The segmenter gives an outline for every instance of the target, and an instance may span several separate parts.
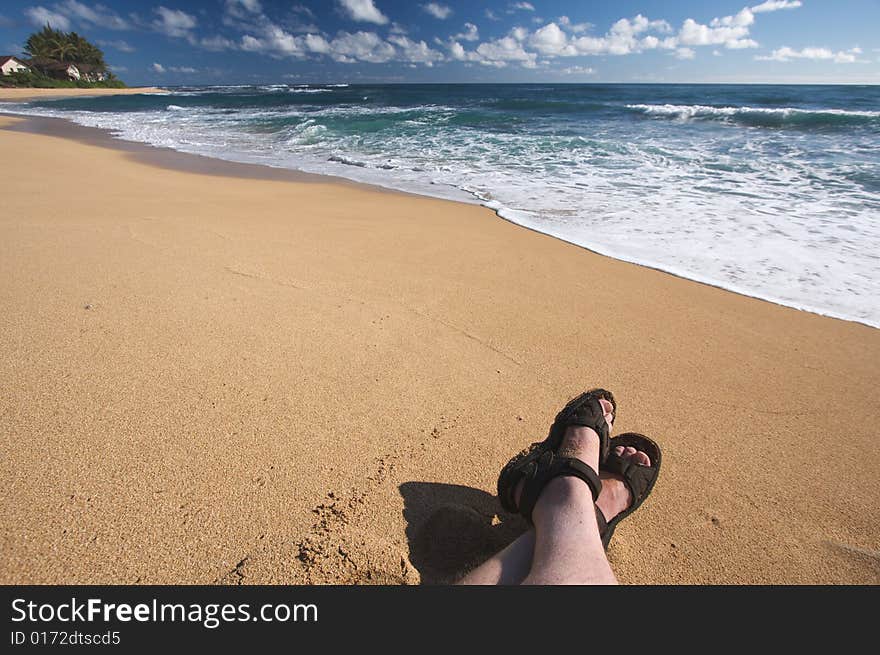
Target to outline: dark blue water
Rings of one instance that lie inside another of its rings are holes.
[[[662,85],[527,85],[408,85],[180,87],[165,95],[121,96],[34,103],[20,110],[70,118],[80,123],[115,130],[121,137],[211,156],[336,175],[430,195],[484,203],[508,219],[604,253],[791,306],[880,326],[880,86]]]

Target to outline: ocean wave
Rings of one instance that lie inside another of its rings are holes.
[[[769,127],[794,126],[802,125],[811,127],[856,125],[880,122],[880,111],[867,111],[832,109],[807,109],[791,107],[771,108],[743,106],[745,107],[695,105],[653,104],[627,104],[626,109],[656,117],[672,118],[686,121],[695,119],[731,121],[758,127],[764,126]]]
[[[286,142],[288,146],[308,146],[315,145],[322,142],[324,134],[327,132],[327,127],[321,124],[316,123],[313,119],[308,119],[292,128]]]
[[[359,117],[373,115],[398,115],[402,117],[409,114],[431,114],[435,120],[438,114],[454,115],[457,111],[454,107],[442,105],[420,105],[408,106],[345,104],[338,104],[323,107],[313,113],[316,115],[344,117],[353,116]]]

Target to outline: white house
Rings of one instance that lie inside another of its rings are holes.
[[[68,64],[63,70],[67,75],[69,79],[81,80],[81,74],[79,69],[76,65],[72,64]]]
[[[25,63],[13,56],[0,56],[0,72],[4,75],[8,75],[15,72],[31,70]]]
[[[75,64],[67,62],[60,62],[52,60],[34,59],[31,62],[35,68],[44,74],[57,79],[80,80],[82,76],[80,70]]]

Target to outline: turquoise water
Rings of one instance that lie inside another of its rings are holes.
[[[609,255],[801,309],[880,326],[880,86],[580,85],[528,85],[289,85],[174,88],[168,94],[85,98],[18,105],[16,111],[68,118],[82,124],[109,129],[123,138],[221,158],[336,175],[393,188],[488,205],[506,219]]]

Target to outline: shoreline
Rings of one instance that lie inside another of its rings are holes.
[[[148,93],[168,93],[165,89],[158,87],[97,88],[48,88],[26,87],[0,88],[0,103],[7,102],[18,102],[34,100],[50,100],[71,97],[90,97],[120,95],[134,95]]]
[[[619,527],[608,554],[621,582],[649,584],[875,584],[880,582],[880,535],[875,519],[880,488],[873,421],[880,412],[876,391],[880,334],[873,328],[779,306],[603,256],[498,218],[484,207],[320,180],[308,181],[223,177],[150,165],[121,150],[54,136],[0,129],[0,155],[8,171],[0,229],[0,276],[0,379],[13,381],[0,396],[4,428],[0,477],[9,492],[2,510],[3,583],[440,583],[524,529],[499,509],[493,492],[497,472],[510,456],[542,435],[559,406],[582,389],[602,385],[618,395],[622,411],[614,432],[638,431],[653,436],[664,449],[664,471],[648,503]],[[22,118],[0,118],[3,128]]]
[[[690,282],[703,285],[788,309],[860,325],[873,329],[880,329],[880,325],[817,309],[788,304],[776,298],[761,296],[747,290],[724,285],[705,279],[701,275],[689,272],[683,273],[636,260],[623,255],[610,253],[602,249],[581,244],[557,235],[548,233],[503,215],[502,211],[489,207],[481,201],[470,203],[460,200],[435,196],[323,173],[314,173],[253,162],[242,162],[205,155],[184,152],[173,148],[156,146],[148,143],[121,138],[108,129],[81,125],[66,118],[37,116],[3,111],[0,104],[0,115],[21,119],[20,123],[4,129],[29,132],[74,139],[86,144],[121,150],[141,162],[171,170],[242,178],[299,182],[330,183],[358,186],[383,192],[484,207],[501,219],[518,227],[555,239],[599,256],[652,270]]]
[[[119,138],[109,129],[81,125],[66,118],[36,116],[3,111],[0,104],[0,117],[14,118],[17,122],[1,129],[74,140],[80,143],[123,152],[134,161],[168,170],[242,179],[312,183],[331,183],[379,190],[384,192],[425,197],[416,194],[350,180],[346,178],[258,164],[239,162],[180,151],[172,148],[155,146],[151,144]]]

